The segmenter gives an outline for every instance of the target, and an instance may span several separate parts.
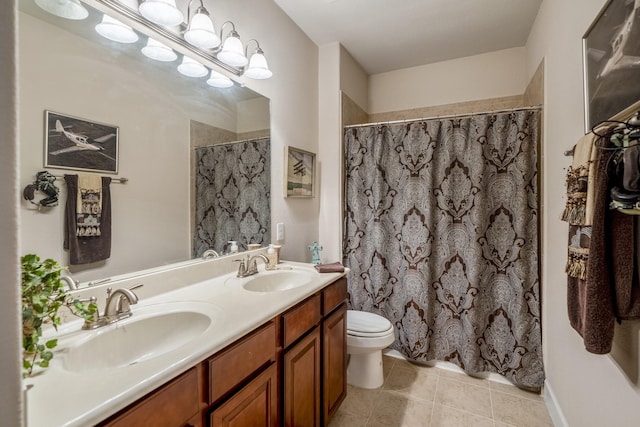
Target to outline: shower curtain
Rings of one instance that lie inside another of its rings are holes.
[[[198,257],[210,247],[220,253],[229,251],[228,241],[237,241],[239,246],[245,250],[248,243],[270,244],[270,138],[262,138],[196,148],[195,183],[195,225],[192,248],[194,257]]]
[[[454,363],[469,373],[492,372],[504,375],[517,385],[536,389],[543,385],[544,375],[542,362],[538,254],[537,152],[539,111],[521,110],[512,112],[406,123],[346,128],[344,134],[345,162],[345,212],[343,245],[344,263],[351,269],[348,276],[351,308],[380,314],[390,320],[396,329],[396,340],[392,347],[411,359],[418,361],[442,360]]]

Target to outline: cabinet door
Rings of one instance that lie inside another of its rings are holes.
[[[347,357],[346,318],[347,306],[346,303],[325,319],[323,326],[323,421],[324,425],[328,425],[333,416],[346,396],[347,383],[346,378]]]
[[[277,369],[274,362],[270,367],[232,396],[210,414],[210,426],[215,427],[276,427],[278,423],[277,404],[278,404],[277,395],[278,390],[277,383]]]
[[[283,417],[285,426],[292,427],[307,427],[320,426],[320,407],[321,395],[320,391],[321,347],[320,330],[317,326],[313,331],[284,354],[284,387],[283,391],[284,407]]]

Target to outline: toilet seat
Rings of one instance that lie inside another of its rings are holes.
[[[353,336],[368,338],[374,338],[386,336],[393,332],[393,326],[387,319],[374,313],[364,312],[352,310],[347,310],[347,334]]]

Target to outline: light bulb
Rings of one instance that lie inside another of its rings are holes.
[[[225,76],[218,72],[211,70],[210,76],[206,83],[213,87],[222,88],[227,88],[233,86],[233,81],[229,78]]]
[[[180,73],[186,76],[191,77],[202,77],[207,74],[207,70],[205,66],[189,57],[184,56],[181,64],[177,68]]]
[[[202,49],[212,49],[218,47],[220,44],[220,38],[216,35],[213,23],[207,14],[199,10],[191,19],[187,30],[184,34],[184,37],[187,42]]]
[[[63,18],[75,20],[82,20],[88,17],[89,13],[87,9],[82,6],[78,0],[35,0],[35,3],[44,10],[52,14]]]
[[[175,0],[145,0],[139,7],[139,11],[143,17],[159,25],[168,26],[176,26],[183,22],[183,14],[177,9]]]
[[[138,35],[134,32],[132,28],[105,14],[101,22],[95,26],[95,30],[102,36],[113,41],[123,43],[135,43],[138,39]]]
[[[242,42],[237,35],[238,34],[234,32],[225,39],[222,50],[217,55],[218,59],[228,65],[235,67],[240,67],[244,66],[248,63],[248,59],[244,55]]]
[[[177,54],[170,48],[164,44],[153,39],[149,38],[146,46],[141,49],[143,54],[148,57],[152,59],[165,62],[169,62],[173,61],[177,58]]]
[[[262,50],[258,48],[255,53],[251,56],[248,67],[245,71],[244,74],[249,77],[255,79],[265,79],[269,78],[273,75],[272,71],[268,67],[267,62]]]

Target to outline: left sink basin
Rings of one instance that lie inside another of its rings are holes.
[[[132,317],[102,328],[89,332],[87,337],[81,338],[67,347],[63,359],[63,369],[72,372],[86,372],[130,366],[157,358],[180,348],[199,338],[215,321],[206,304],[181,303],[183,304],[160,304],[146,307],[136,310],[134,305]]]

